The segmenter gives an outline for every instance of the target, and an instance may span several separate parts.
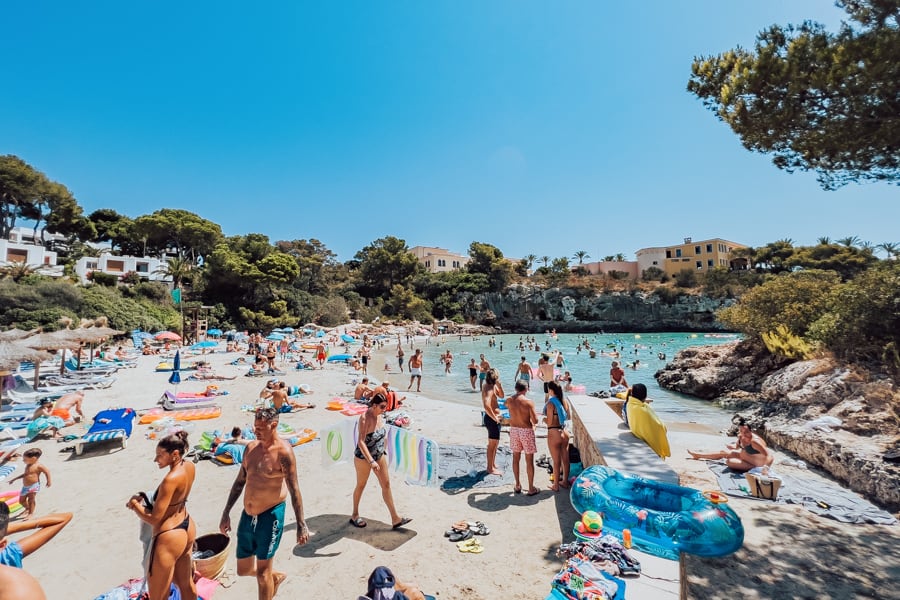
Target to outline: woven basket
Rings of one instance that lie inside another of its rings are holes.
[[[208,558],[194,560],[194,570],[204,577],[210,579],[218,579],[225,571],[230,543],[230,539],[227,535],[219,533],[214,533],[197,537],[195,543],[195,551],[199,552],[212,551],[216,554]]]

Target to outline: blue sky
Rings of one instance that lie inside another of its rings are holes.
[[[834,192],[822,192],[812,174],[788,174],[775,168],[768,157],[745,151],[734,134],[685,90],[693,57],[752,45],[757,32],[768,25],[814,19],[834,29],[844,14],[829,0],[534,2],[516,1],[376,2],[18,2],[5,4],[0,48],[4,62],[0,109],[0,153],[17,155],[71,189],[87,212],[106,206],[133,217],[166,207],[188,209],[222,225],[227,235],[257,232],[275,239],[319,238],[344,261],[375,239],[392,234],[412,245],[434,245],[465,253],[471,241],[492,242],[508,256],[567,256],[584,249],[594,258],[649,246],[718,237],[754,245],[788,237],[799,243],[854,235],[877,244],[897,240],[897,186],[851,185]]]

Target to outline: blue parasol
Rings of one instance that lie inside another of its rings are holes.
[[[294,332],[294,328],[290,327],[286,327],[282,328],[282,330],[283,332],[290,333]]]
[[[217,337],[222,335],[223,333],[220,329],[216,328],[215,328],[207,330],[207,335],[210,336]]]
[[[218,343],[214,341],[206,340],[208,341],[204,341],[198,342],[190,346],[191,349],[202,349],[206,348],[217,347]]]
[[[175,385],[179,384],[181,382],[180,373],[180,351],[176,351],[176,354],[173,361],[173,368],[172,373],[169,379],[169,383]]]
[[[265,338],[266,339],[270,341],[280,341],[284,339],[284,336],[280,334],[276,333],[271,333],[270,335]]]

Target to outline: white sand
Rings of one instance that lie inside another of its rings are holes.
[[[365,591],[365,581],[374,566],[389,565],[401,580],[415,580],[425,591],[441,598],[492,599],[544,599],[551,579],[562,563],[554,554],[562,539],[570,540],[574,514],[565,493],[551,494],[546,472],[539,469],[535,483],[546,491],[531,499],[504,487],[448,493],[437,489],[407,485],[394,475],[394,494],[399,512],[414,519],[406,532],[390,531],[390,519],[373,476],[363,498],[361,514],[370,524],[363,530],[348,525],[355,476],[351,464],[323,467],[319,441],[295,448],[306,519],[312,535],[309,544],[294,549],[293,514],[288,510],[289,527],[276,556],[276,567],[288,573],[279,598],[352,598]],[[872,597],[898,597],[898,574],[891,558],[900,540],[899,528],[847,525],[816,517],[800,508],[778,507],[761,502],[732,500],[748,532],[744,549],[725,559],[687,559],[691,598],[820,597],[862,594]],[[65,445],[48,439],[35,443],[45,451],[43,462],[52,470],[54,486],[37,495],[38,514],[72,510],[75,519],[57,538],[25,561],[25,568],[40,581],[50,599],[91,598],[140,573],[141,547],[137,537],[138,521],[123,505],[134,491],[154,489],[163,476],[153,462],[155,441],[145,439],[149,427],[138,424],[126,450],[90,449],[81,457],[59,452]],[[414,430],[442,443],[485,444],[477,408],[409,395]],[[86,415],[111,406],[151,407],[167,388],[168,373],[154,373],[156,357],[142,357],[139,368],[119,370],[119,380],[111,389],[86,392]],[[323,409],[330,397],[350,391],[353,372],[344,366],[329,365],[322,371],[290,371],[284,379],[290,384],[311,383],[318,408],[281,417],[290,424],[319,430],[349,417]],[[219,467],[201,460],[188,507],[200,534],[215,532],[237,467]],[[253,402],[266,379],[242,377],[230,382],[216,382],[231,394],[222,398],[223,416],[215,420],[195,422],[192,444],[205,429],[228,429],[251,422],[251,415],[239,411],[241,405]],[[673,467],[684,474],[683,483],[705,489],[713,486],[713,476],[701,462],[686,460],[685,447],[718,445],[705,434],[672,430]],[[460,519],[485,521],[493,533],[483,538],[484,554],[461,554],[442,534],[452,523]],[[220,588],[214,597],[221,600],[256,598],[256,580],[236,577],[228,589]],[[227,365],[237,354],[206,355],[220,373],[241,375],[246,369]],[[203,391],[205,382],[183,382],[180,391]],[[82,433],[87,428],[76,425],[65,432]],[[545,440],[538,440],[539,453],[546,452]],[[235,522],[239,514],[240,500],[231,515]],[[228,569],[234,573],[233,545]]]

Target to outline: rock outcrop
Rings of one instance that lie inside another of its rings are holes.
[[[722,325],[715,319],[715,312],[733,301],[686,294],[661,295],[639,291],[598,293],[592,289],[555,288],[549,289],[525,285],[513,285],[503,292],[480,294],[464,294],[458,297],[467,320],[500,327],[505,331],[534,333],[536,327],[572,333],[605,331],[609,332],[680,331],[723,331]]]
[[[900,443],[900,391],[890,378],[872,373],[863,368],[826,359],[807,360],[787,364],[769,356],[757,346],[745,342],[689,349],[678,353],[672,363],[656,374],[660,386],[717,401],[726,406],[740,406],[740,412],[767,441],[796,455],[811,464],[821,468],[856,491],[891,510],[900,510],[900,465],[891,457]],[[834,429],[810,427],[810,423],[823,416],[838,418],[842,424]]]

